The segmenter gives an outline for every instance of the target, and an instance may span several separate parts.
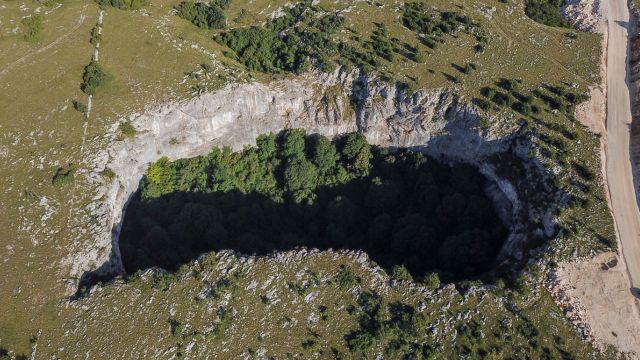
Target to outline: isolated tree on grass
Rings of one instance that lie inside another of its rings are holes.
[[[90,95],[95,95],[99,87],[103,86],[109,80],[109,76],[96,61],[91,61],[86,67],[83,75],[83,79],[82,90],[86,93]]]

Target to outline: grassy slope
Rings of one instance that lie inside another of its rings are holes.
[[[114,77],[114,81],[94,98],[93,116],[88,125],[84,154],[80,152],[83,136],[82,115],[71,108],[70,100],[87,100],[79,89],[83,66],[89,62],[94,49],[89,42],[89,34],[97,20],[98,7],[91,2],[67,0],[44,16],[43,40],[34,44],[23,42],[18,24],[21,17],[34,12],[39,6],[34,2],[11,1],[2,3],[0,21],[0,77],[0,167],[7,173],[0,180],[3,193],[0,199],[0,255],[0,270],[4,275],[0,281],[0,344],[9,346],[21,352],[29,352],[28,338],[40,330],[53,349],[61,336],[60,316],[82,316],[76,309],[64,309],[58,305],[63,295],[67,268],[60,260],[91,241],[91,233],[84,230],[92,221],[83,206],[91,201],[92,187],[81,178],[90,165],[82,162],[88,152],[104,145],[100,137],[120,115],[143,111],[145,105],[191,96],[195,80],[188,80],[183,84],[184,73],[198,69],[200,63],[211,63],[209,51],[241,77],[246,77],[238,65],[222,56],[223,47],[210,40],[210,32],[197,29],[187,22],[170,15],[171,7],[178,1],[154,1],[142,11],[134,12],[106,9],[101,58],[104,66]],[[424,66],[398,58],[397,63],[386,63],[389,73],[414,76],[419,87],[428,89],[450,85],[442,73],[455,74],[451,64],[471,61],[479,65],[479,70],[461,78],[458,90],[468,99],[478,94],[478,89],[502,77],[522,77],[527,87],[536,87],[541,81],[578,83],[581,89],[597,81],[598,36],[580,33],[576,41],[567,40],[564,29],[553,29],[535,23],[524,17],[520,4],[507,5],[492,0],[434,1],[439,8],[463,11],[481,23],[492,39],[484,54],[476,55],[472,49],[474,42],[467,35],[451,38],[430,55]],[[392,35],[414,45],[418,43],[413,34],[398,24],[399,10],[391,1],[380,1],[382,8],[358,1],[346,15],[349,25],[366,37],[373,27],[361,19],[375,19],[386,23]],[[239,26],[262,21],[284,1],[255,0],[249,5],[237,0],[232,3],[228,18],[233,19],[244,7],[250,14]],[[59,189],[52,187],[50,180],[57,167],[69,163],[79,166],[79,174],[74,185]],[[597,169],[596,140],[591,136],[579,145],[575,156],[588,156],[590,165]],[[217,87],[232,70],[216,72],[224,78],[206,81],[210,88]],[[603,215],[604,201],[599,201],[598,219],[605,228],[611,225]],[[321,2],[328,7],[341,8],[351,7],[352,2]],[[497,9],[490,20],[482,14],[494,5]],[[272,78],[259,74],[252,74],[260,79]],[[51,209],[51,216],[42,216],[49,214],[43,198]],[[204,50],[192,49],[194,43]],[[50,10],[40,6],[40,12]]]

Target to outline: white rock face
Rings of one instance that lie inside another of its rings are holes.
[[[594,32],[601,32],[603,27],[606,26],[601,9],[601,0],[567,0],[562,9],[562,13],[563,17],[574,23],[577,28],[583,31]]]
[[[124,271],[119,252],[118,238],[127,203],[138,188],[139,182],[149,165],[165,155],[173,160],[207,154],[215,146],[229,146],[236,150],[254,143],[258,135],[290,128],[304,128],[309,133],[318,133],[331,137],[355,131],[361,131],[371,143],[391,147],[413,147],[437,158],[467,162],[478,165],[483,174],[494,181],[504,195],[494,199],[502,201],[507,198],[514,210],[520,207],[516,193],[510,183],[498,178],[489,164],[482,164],[486,157],[508,150],[514,128],[499,129],[500,136],[494,126],[482,131],[479,117],[471,106],[458,104],[456,96],[445,91],[417,92],[408,97],[394,85],[372,81],[363,75],[338,71],[332,74],[313,75],[301,80],[286,80],[269,84],[232,84],[218,91],[185,102],[168,104],[152,111],[131,117],[131,122],[139,134],[123,141],[115,141],[105,154],[99,154],[94,171],[99,172],[108,167],[115,173],[113,181],[102,189],[101,203],[92,207],[103,224],[103,230],[85,251],[70,259],[72,275],[78,277],[86,272],[96,270],[96,264],[103,264],[96,273],[120,273]]]

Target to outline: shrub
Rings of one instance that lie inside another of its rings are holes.
[[[175,319],[171,318],[167,320],[167,321],[170,327],[170,331],[172,336],[177,337],[183,335],[183,333],[185,329],[183,325],[178,321]]]
[[[75,170],[73,167],[69,166],[67,167],[62,167],[58,168],[52,178],[52,184],[55,186],[60,187],[67,184],[72,182],[74,178],[74,174]]]
[[[121,123],[119,127],[119,129],[123,136],[128,137],[134,136],[137,132],[137,131],[129,121],[124,121],[126,122]]]
[[[473,103],[483,110],[486,111],[491,111],[493,108],[492,103],[484,99],[474,98],[473,101]]]
[[[350,351],[354,353],[364,354],[368,352],[375,344],[377,340],[373,334],[369,332],[363,332],[355,334],[351,339],[348,340],[348,346]]]
[[[82,90],[86,93],[90,95],[96,95],[98,88],[103,86],[109,81],[110,77],[102,68],[96,61],[91,61],[86,67],[83,75],[83,79]]]
[[[372,46],[375,53],[379,56],[389,61],[393,61],[393,54],[394,50],[387,30],[385,24],[380,24],[373,33],[371,37],[372,41]]]
[[[97,45],[101,40],[102,39],[98,25],[96,25],[92,30],[91,32],[90,43],[94,45]]]
[[[356,279],[351,267],[345,265],[341,265],[340,270],[337,276],[337,282],[340,289],[344,291],[350,289],[354,284]]]
[[[86,104],[83,103],[76,100],[73,100],[72,102],[73,108],[77,111],[82,113],[86,113],[88,109]]]
[[[43,19],[42,15],[34,15],[22,19],[21,23],[25,28],[24,40],[28,42],[36,42],[41,40]]]
[[[518,292],[519,293],[524,296],[528,296],[531,292],[531,288],[529,284],[528,283],[528,279],[527,275],[523,273],[519,276],[518,277],[515,282],[515,288]]]
[[[403,281],[412,281],[413,279],[411,275],[407,269],[402,265],[397,265],[392,268],[391,276],[394,280]]]
[[[496,94],[496,89],[491,87],[484,87],[481,91],[482,95],[490,99],[492,99]]]
[[[107,167],[101,172],[101,174],[102,176],[110,180],[112,180],[116,176],[115,172],[111,169]]]
[[[440,281],[438,274],[435,272],[431,272],[426,274],[424,280],[424,284],[430,289],[434,290],[440,287],[441,282]]]

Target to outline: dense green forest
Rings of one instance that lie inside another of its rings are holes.
[[[307,136],[302,129],[286,130],[278,136],[274,134],[259,136],[256,147],[248,147],[239,152],[216,148],[207,156],[172,162],[164,158],[151,165],[141,184],[140,191],[127,210],[120,242],[125,267],[129,273],[156,265],[171,270],[207,251],[231,249],[247,254],[261,254],[303,246],[324,249],[362,249],[384,268],[403,265],[416,277],[420,278],[429,271],[437,270],[445,281],[479,277],[490,269],[506,235],[506,230],[499,220],[492,203],[484,194],[485,180],[474,167],[465,165],[447,166],[419,153],[404,149],[392,153],[387,149],[370,146],[360,133],[352,133],[332,142],[323,136]]]

